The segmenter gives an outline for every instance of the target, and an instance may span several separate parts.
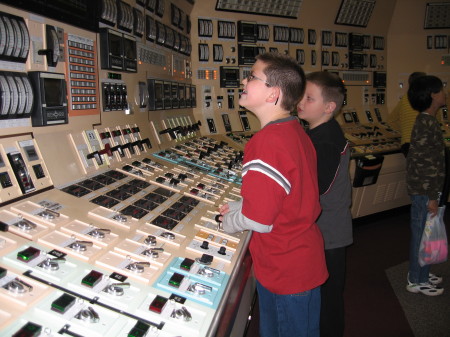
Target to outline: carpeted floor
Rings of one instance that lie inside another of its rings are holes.
[[[431,271],[436,274],[443,276],[444,280],[442,286],[447,289],[442,295],[434,297],[429,297],[424,295],[408,293],[405,289],[405,278],[408,268],[408,261],[387,269],[386,273],[391,285],[404,312],[415,337],[450,337],[450,261],[432,266]]]

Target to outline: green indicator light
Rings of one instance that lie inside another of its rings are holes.
[[[22,260],[27,261],[29,260],[29,256],[24,254],[18,253],[18,258]]]
[[[28,322],[18,331],[14,334],[13,333],[12,337],[35,337],[39,336],[42,330],[42,326],[36,324],[31,322]]]
[[[103,274],[99,272],[92,270],[90,273],[83,278],[81,283],[86,286],[90,287],[94,287],[97,283],[101,281]]]
[[[64,311],[64,307],[58,305],[53,303],[51,307],[52,307],[52,310],[60,312],[63,312]]]
[[[181,262],[180,267],[180,268],[188,271],[190,270],[192,265],[193,265],[194,261],[194,260],[187,258],[186,258]]]
[[[149,325],[146,324],[142,322],[138,321],[135,325],[130,331],[127,335],[127,337],[145,337],[149,329]]]
[[[52,310],[59,313],[64,313],[75,304],[75,297],[65,293],[62,295],[54,301],[52,302],[51,306],[51,310]]]
[[[28,262],[39,256],[40,252],[41,251],[33,247],[29,247],[24,250],[17,253],[17,259],[18,259],[24,262]]]
[[[128,333],[128,337],[141,337],[145,336],[146,333],[145,332],[135,328],[134,328]]]
[[[184,277],[184,276],[178,273],[174,273],[170,279],[169,280],[169,285],[174,287],[179,288],[180,285]]]
[[[149,329],[149,325],[146,324],[142,322],[138,321],[135,325],[135,329],[136,328],[140,330],[147,331]]]
[[[24,327],[25,330],[31,332],[40,332],[42,330],[42,326],[29,322]]]

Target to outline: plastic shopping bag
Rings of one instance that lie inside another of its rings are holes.
[[[432,218],[430,213],[428,214],[419,250],[419,263],[421,266],[441,263],[446,261],[448,256],[448,245],[445,225],[443,219],[445,209],[445,205],[438,208],[438,214]]]

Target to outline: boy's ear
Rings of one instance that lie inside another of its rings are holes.
[[[272,87],[272,90],[267,100],[267,102],[271,103],[275,103],[278,100],[281,93],[280,88],[276,87]]]
[[[327,102],[325,106],[325,112],[328,114],[332,114],[334,111],[336,107],[336,102],[330,101],[331,102]]]

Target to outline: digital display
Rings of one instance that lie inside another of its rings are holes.
[[[349,69],[362,69],[364,66],[364,54],[360,53],[349,53]]]
[[[242,49],[244,57],[253,57],[255,56],[254,53],[255,55],[254,48],[252,47],[243,47]]]
[[[238,24],[238,41],[241,42],[256,42],[257,34],[257,26],[256,22],[247,22],[239,21]]]
[[[169,98],[170,100],[172,91],[171,88],[171,83],[169,82],[164,82],[164,86],[163,84],[164,90],[164,96],[165,98]]]
[[[238,48],[239,65],[246,64],[253,64],[255,61],[256,51],[257,51],[256,47],[248,45],[244,45],[240,44]]]
[[[239,79],[238,72],[233,69],[226,69],[224,73],[226,79],[229,80],[237,80]]]
[[[376,70],[373,74],[373,87],[378,88],[385,88],[386,86],[386,72],[376,72]]]
[[[137,58],[136,51],[136,43],[135,41],[130,39],[125,38],[123,39],[124,45],[124,50],[125,56],[127,59],[131,59],[134,60]]]
[[[239,72],[239,67],[220,67],[220,83],[221,87],[239,87],[239,77],[240,79]]]
[[[349,37],[349,48],[350,50],[359,51],[363,50],[364,39],[363,35],[355,34],[350,34]]]
[[[112,56],[121,57],[122,55],[122,37],[118,35],[114,34],[109,34],[109,51]]]
[[[185,93],[185,85],[183,84],[178,84],[178,96],[180,99],[184,99]]]
[[[163,93],[163,84],[161,83],[155,83],[154,91],[155,95],[155,99],[158,100],[162,100],[164,96]]]
[[[43,78],[44,88],[45,103],[47,107],[63,106],[64,96],[63,90],[64,86],[64,79],[47,78]]]
[[[51,124],[55,124],[68,123],[68,119],[67,98],[65,77],[64,74],[59,73],[55,73],[35,71],[31,71],[27,73],[31,84],[31,86],[35,92],[32,117],[32,126],[45,126]]]
[[[253,24],[247,24],[243,23],[241,27],[242,29],[242,33],[245,35],[253,35],[255,32],[255,25]]]

